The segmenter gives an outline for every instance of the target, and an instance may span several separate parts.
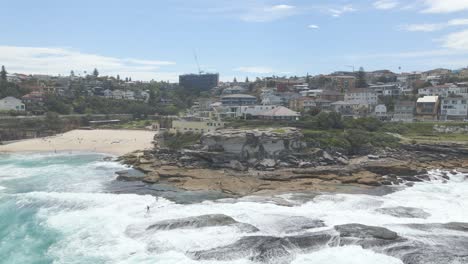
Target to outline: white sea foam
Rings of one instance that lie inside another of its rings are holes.
[[[91,161],[80,165],[56,164],[34,167],[28,172],[28,168],[20,168],[3,164],[0,175],[7,175],[12,173],[30,173],[48,183],[33,191],[14,195],[18,208],[29,207],[40,207],[37,216],[44,225],[60,233],[60,239],[49,248],[47,254],[53,258],[56,263],[180,263],[220,263],[216,261],[196,261],[188,257],[186,252],[208,249],[228,245],[247,235],[235,227],[226,226],[191,229],[178,229],[165,231],[145,230],[149,226],[158,221],[210,214],[222,214],[230,216],[240,222],[252,224],[261,230],[253,235],[285,236],[276,222],[292,216],[299,216],[323,220],[327,226],[316,230],[330,229],[334,225],[353,223],[387,227],[404,236],[416,236],[426,232],[409,228],[399,224],[418,223],[428,223],[465,222],[468,217],[468,183],[465,175],[459,174],[450,175],[452,180],[445,183],[438,170],[431,174],[435,181],[418,183],[413,187],[383,196],[376,196],[349,194],[326,194],[318,196],[305,203],[294,206],[285,206],[269,202],[265,202],[266,198],[259,199],[251,198],[213,202],[209,201],[188,205],[176,204],[163,198],[156,199],[147,195],[101,193],[103,184],[113,180],[113,171],[123,169],[123,166],[113,162]],[[354,246],[349,247],[325,248],[316,252],[297,255],[294,264],[314,264],[331,263],[342,264],[367,263],[402,264],[400,260]],[[400,206],[420,208],[429,213],[430,217],[426,219],[412,218],[400,218],[375,212],[377,208]],[[251,262],[245,258],[222,263],[246,264]],[[293,201],[293,195],[283,195],[282,198]],[[457,231],[437,230],[449,234]],[[150,212],[146,213],[147,204],[151,207]]]
[[[327,248],[320,251],[305,255],[299,255],[291,264],[363,264],[367,263],[390,264],[402,264],[403,262],[398,259],[381,254],[375,253],[369,250],[365,250],[358,246],[348,246],[344,247]]]

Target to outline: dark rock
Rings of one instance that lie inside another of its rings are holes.
[[[398,236],[397,233],[382,227],[369,226],[358,224],[347,224],[333,227],[340,233],[340,246],[351,245],[359,245],[365,248],[377,248],[387,246],[405,241],[405,239]]]
[[[128,169],[130,170],[126,170],[114,172],[118,175],[116,179],[116,180],[121,181],[126,181],[130,182],[135,181],[141,181],[145,175],[141,172],[137,170],[132,169]]]
[[[409,241],[388,247],[384,251],[385,254],[401,259],[406,264],[442,264],[449,263],[453,264],[468,263],[468,237],[464,236],[440,236],[430,235],[421,237],[422,240],[431,241],[429,245],[420,241]]]
[[[308,252],[322,248],[326,246],[335,246],[338,244],[337,239],[330,234],[324,233],[308,233],[298,236],[279,237],[263,236],[254,236],[244,237],[230,245],[202,251],[190,252],[189,255],[196,260],[210,260],[225,261],[234,260],[242,258],[247,258],[252,261],[262,263],[269,263],[288,264],[293,260],[295,251],[304,252]]]
[[[426,219],[426,218],[430,217],[430,214],[421,209],[417,208],[407,207],[390,207],[386,208],[381,208],[374,210],[377,212],[384,214],[390,215],[395,217],[404,218],[422,218]]]
[[[228,168],[230,168],[237,171],[246,171],[247,169],[242,163],[236,160],[231,160],[229,163]]]
[[[217,226],[235,226],[243,231],[248,232],[255,232],[259,231],[257,228],[249,224],[243,223],[238,222],[231,217],[225,215],[219,214],[215,214],[213,215],[206,215],[176,219],[166,220],[158,222],[148,227],[147,230],[170,230],[182,228],[199,228]]]
[[[317,228],[326,226],[322,220],[309,218],[300,216],[294,216],[292,217],[288,217],[275,222],[273,226],[277,227],[278,231],[286,233],[291,233],[303,231],[307,229]]]
[[[339,225],[334,227],[340,234],[340,237],[369,238],[372,238],[388,240],[394,240],[398,238],[398,234],[388,229],[381,227],[372,226],[368,226],[360,224],[347,224],[343,225]]]

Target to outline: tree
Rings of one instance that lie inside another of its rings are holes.
[[[57,131],[61,131],[63,128],[63,123],[58,114],[54,112],[47,112],[46,114],[45,121],[44,123],[47,130]]]
[[[154,90],[150,90],[149,92],[149,96],[148,103],[151,107],[152,106],[156,105],[157,101],[156,94]]]
[[[361,88],[363,88],[368,87],[366,79],[366,74],[363,67],[360,67],[359,71],[357,73],[357,77],[356,75],[357,80],[356,83],[356,87]]]
[[[99,75],[99,73],[96,67],[93,71],[93,75],[94,77],[98,77]]]
[[[0,73],[0,80],[3,81],[7,81],[7,72],[4,65],[2,65]]]

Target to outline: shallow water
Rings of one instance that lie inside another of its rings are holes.
[[[374,196],[362,194],[336,194],[310,195],[281,195],[269,198],[247,197],[240,199],[225,199],[181,204],[164,198],[156,199],[152,195],[118,194],[109,191],[115,189],[115,171],[126,169],[123,165],[110,161],[103,161],[103,155],[83,154],[24,154],[0,155],[0,263],[10,264],[27,263],[219,263],[219,261],[196,261],[187,256],[186,252],[208,249],[233,243],[247,234],[232,226],[212,227],[193,229],[178,229],[167,231],[145,231],[146,227],[160,220],[172,219],[209,214],[222,214],[230,216],[238,221],[251,224],[261,230],[254,235],[285,236],[284,229],[277,223],[286,217],[299,216],[323,220],[328,227],[302,231],[315,231],[324,230],[338,224],[355,223],[387,227],[406,237],[418,237],[423,231],[409,228],[400,224],[424,223],[468,222],[468,183],[462,174],[452,175],[449,183],[443,183],[440,172],[432,172],[435,181],[417,184],[413,187],[382,196]],[[325,248],[318,251],[305,254],[297,253],[292,263],[296,264],[309,263],[385,263],[402,263],[399,259],[369,251],[356,246]],[[430,217],[426,219],[412,218],[399,218],[374,212],[377,208],[403,206],[420,208],[429,213]],[[247,258],[221,263],[251,263]],[[146,205],[151,205],[150,213],[146,213]],[[176,190],[172,190],[173,198],[179,194]],[[440,230],[436,232],[451,232]]]

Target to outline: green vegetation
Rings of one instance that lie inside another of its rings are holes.
[[[4,66],[1,67],[0,76],[0,99],[9,96],[19,98],[29,92],[27,89],[23,89],[21,88],[17,85],[13,83],[7,81],[7,72]]]
[[[201,135],[193,132],[181,133],[177,132],[176,134],[167,132],[162,135],[163,141],[161,142],[164,147],[167,147],[173,149],[180,149],[188,147],[199,143]]]

